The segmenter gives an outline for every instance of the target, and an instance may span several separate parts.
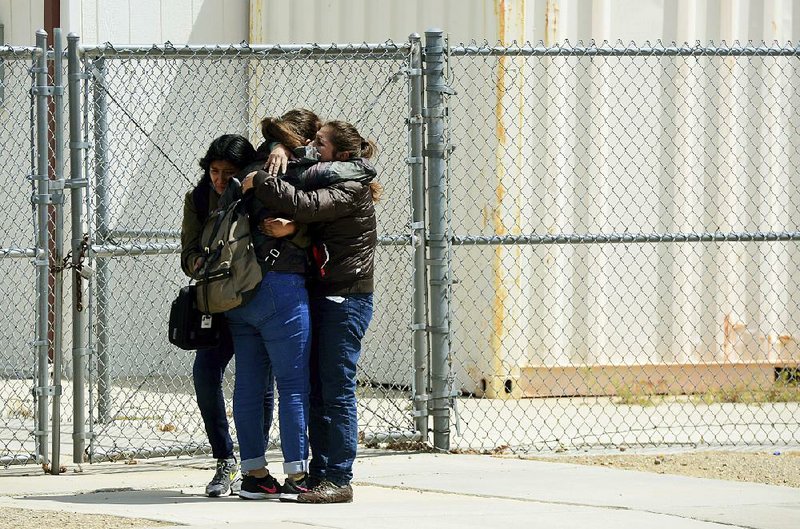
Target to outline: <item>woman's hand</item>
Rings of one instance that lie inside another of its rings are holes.
[[[280,238],[292,235],[297,231],[297,224],[293,221],[281,218],[266,218],[260,223],[259,228],[262,233],[275,238]]]
[[[292,156],[292,152],[286,147],[279,143],[271,152],[266,163],[265,163],[264,168],[268,174],[272,177],[285,173],[286,171],[288,161]]]
[[[253,188],[254,183],[254,178],[256,174],[255,171],[248,174],[242,182],[241,186],[242,194]]]
[[[204,257],[200,256],[200,257],[195,258],[193,265],[193,271],[194,273],[198,272],[200,268],[201,268],[204,262]]]

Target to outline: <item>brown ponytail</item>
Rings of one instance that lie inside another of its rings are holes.
[[[262,135],[266,141],[272,141],[280,143],[290,149],[305,145],[308,141],[313,140],[322,123],[319,117],[312,111],[305,109],[294,109],[285,113],[279,118],[265,117],[261,123]]]
[[[360,144],[361,157],[366,158],[370,158],[374,156],[377,152],[377,146],[372,140],[368,140],[361,138],[361,146]]]
[[[266,117],[261,122],[261,128],[263,137],[267,141],[280,143],[291,150],[304,144],[303,138],[279,118]]]
[[[376,181],[371,181],[369,184],[372,200],[373,203],[376,203],[380,201],[382,197],[384,189],[380,183]]]

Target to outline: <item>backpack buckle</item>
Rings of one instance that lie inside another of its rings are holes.
[[[266,258],[265,259],[265,263],[271,268],[277,261],[280,255],[280,251],[276,248],[270,249]]]

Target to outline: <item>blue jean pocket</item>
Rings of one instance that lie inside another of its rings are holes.
[[[256,295],[245,305],[228,311],[226,315],[231,321],[246,323],[254,326],[258,326],[262,323],[276,314],[276,305],[272,288],[266,276],[261,282],[258,288]]]

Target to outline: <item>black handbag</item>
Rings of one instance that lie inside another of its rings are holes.
[[[217,347],[220,343],[224,322],[224,314],[206,314],[199,310],[197,306],[196,285],[189,285],[180,289],[179,293],[171,305],[169,321],[169,341],[174,345],[183,350],[195,350],[201,348]]]

